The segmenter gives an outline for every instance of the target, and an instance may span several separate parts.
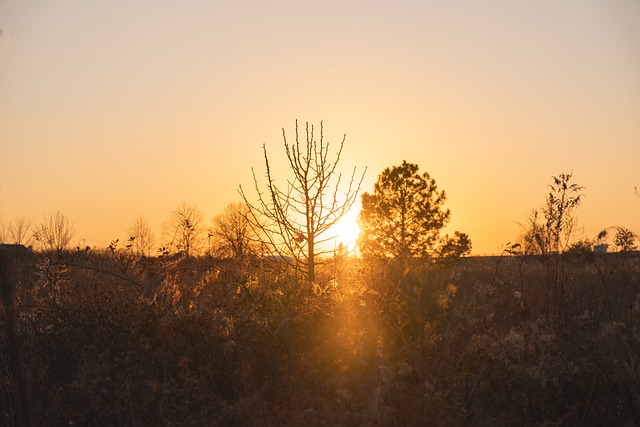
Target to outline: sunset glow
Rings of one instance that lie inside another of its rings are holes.
[[[286,1],[264,3],[170,2],[101,3],[66,0],[45,3],[9,0],[0,5],[0,222],[24,216],[36,223],[51,212],[63,211],[75,225],[79,242],[104,248],[112,239],[126,240],[126,229],[142,214],[156,234],[176,205],[186,200],[211,217],[238,199],[237,186],[252,187],[251,167],[259,171],[264,162],[261,144],[266,144],[277,176],[286,179],[288,171],[282,144],[282,127],[291,132],[296,120],[325,124],[325,137],[334,145],[347,133],[341,165],[368,169],[362,189],[370,192],[379,172],[406,159],[430,174],[447,194],[446,206],[452,213],[449,229],[469,233],[475,254],[497,253],[520,232],[518,223],[542,203],[550,176],[573,171],[575,181],[586,188],[586,197],[578,214],[581,237],[592,238],[605,227],[621,225],[639,232],[640,198],[633,193],[640,180],[640,2],[569,1],[557,2],[405,2],[401,4],[361,2],[327,2],[315,6]],[[352,246],[356,232],[349,219],[337,233]]]
[[[640,259],[640,0],[334,0],[312,1],[288,0],[0,0],[0,417],[5,425],[249,425],[277,426],[636,425],[640,417],[639,357]]]
[[[334,231],[336,244],[339,245],[341,242],[349,251],[353,251],[356,247],[356,243],[360,230],[357,224],[357,212],[353,211],[347,214],[336,226]]]

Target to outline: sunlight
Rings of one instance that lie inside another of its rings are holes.
[[[354,210],[346,214],[339,223],[338,222],[332,231],[335,236],[335,246],[337,247],[342,242],[350,251],[355,249],[356,243],[360,230],[356,221],[359,213]]]

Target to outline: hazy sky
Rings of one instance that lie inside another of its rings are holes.
[[[524,221],[529,211],[541,205],[552,175],[573,171],[575,182],[586,187],[586,197],[577,215],[586,238],[610,225],[622,225],[640,233],[640,200],[633,188],[640,185],[640,0],[340,1],[166,1],[0,0],[0,217],[3,222],[22,215],[40,223],[44,215],[59,209],[68,215],[87,244],[106,246],[112,238],[126,239],[126,230],[140,213],[157,229],[182,200],[195,205],[210,218],[228,203],[238,201],[237,185],[251,186],[251,166],[263,175],[261,144],[266,143],[275,165],[283,165],[281,127],[293,132],[295,121],[324,122],[326,139],[336,142],[347,134],[342,166],[368,168],[364,189],[369,192],[382,169],[409,160],[428,172],[447,193],[452,216],[450,229],[469,233],[476,253],[493,253],[518,235],[518,221]],[[276,174],[285,179],[288,170],[280,167]]]

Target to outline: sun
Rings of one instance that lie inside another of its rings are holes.
[[[356,246],[356,242],[360,232],[357,222],[358,212],[350,211],[336,224],[333,233],[335,236],[335,244],[337,248],[341,242],[349,251],[354,250]]]

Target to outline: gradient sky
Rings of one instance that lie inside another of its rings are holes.
[[[450,229],[469,233],[476,254],[495,253],[519,234],[518,223],[543,202],[552,175],[573,171],[575,182],[587,188],[578,216],[583,237],[593,237],[604,227],[620,224],[640,233],[640,200],[633,188],[640,185],[640,1],[636,0],[341,1],[166,1],[0,0],[0,221],[24,215],[38,224],[47,213],[61,210],[74,222],[81,243],[106,246],[114,238],[126,239],[126,230],[141,213],[156,230],[182,200],[195,205],[211,218],[229,202],[239,201],[238,185],[251,186],[251,166],[263,174],[262,143],[266,143],[279,177],[284,177],[281,127],[292,132],[295,121],[324,122],[326,139],[336,142],[348,134],[341,164],[347,169],[368,167],[364,190],[371,191],[379,172],[406,159],[427,171],[447,193],[452,216]]]

